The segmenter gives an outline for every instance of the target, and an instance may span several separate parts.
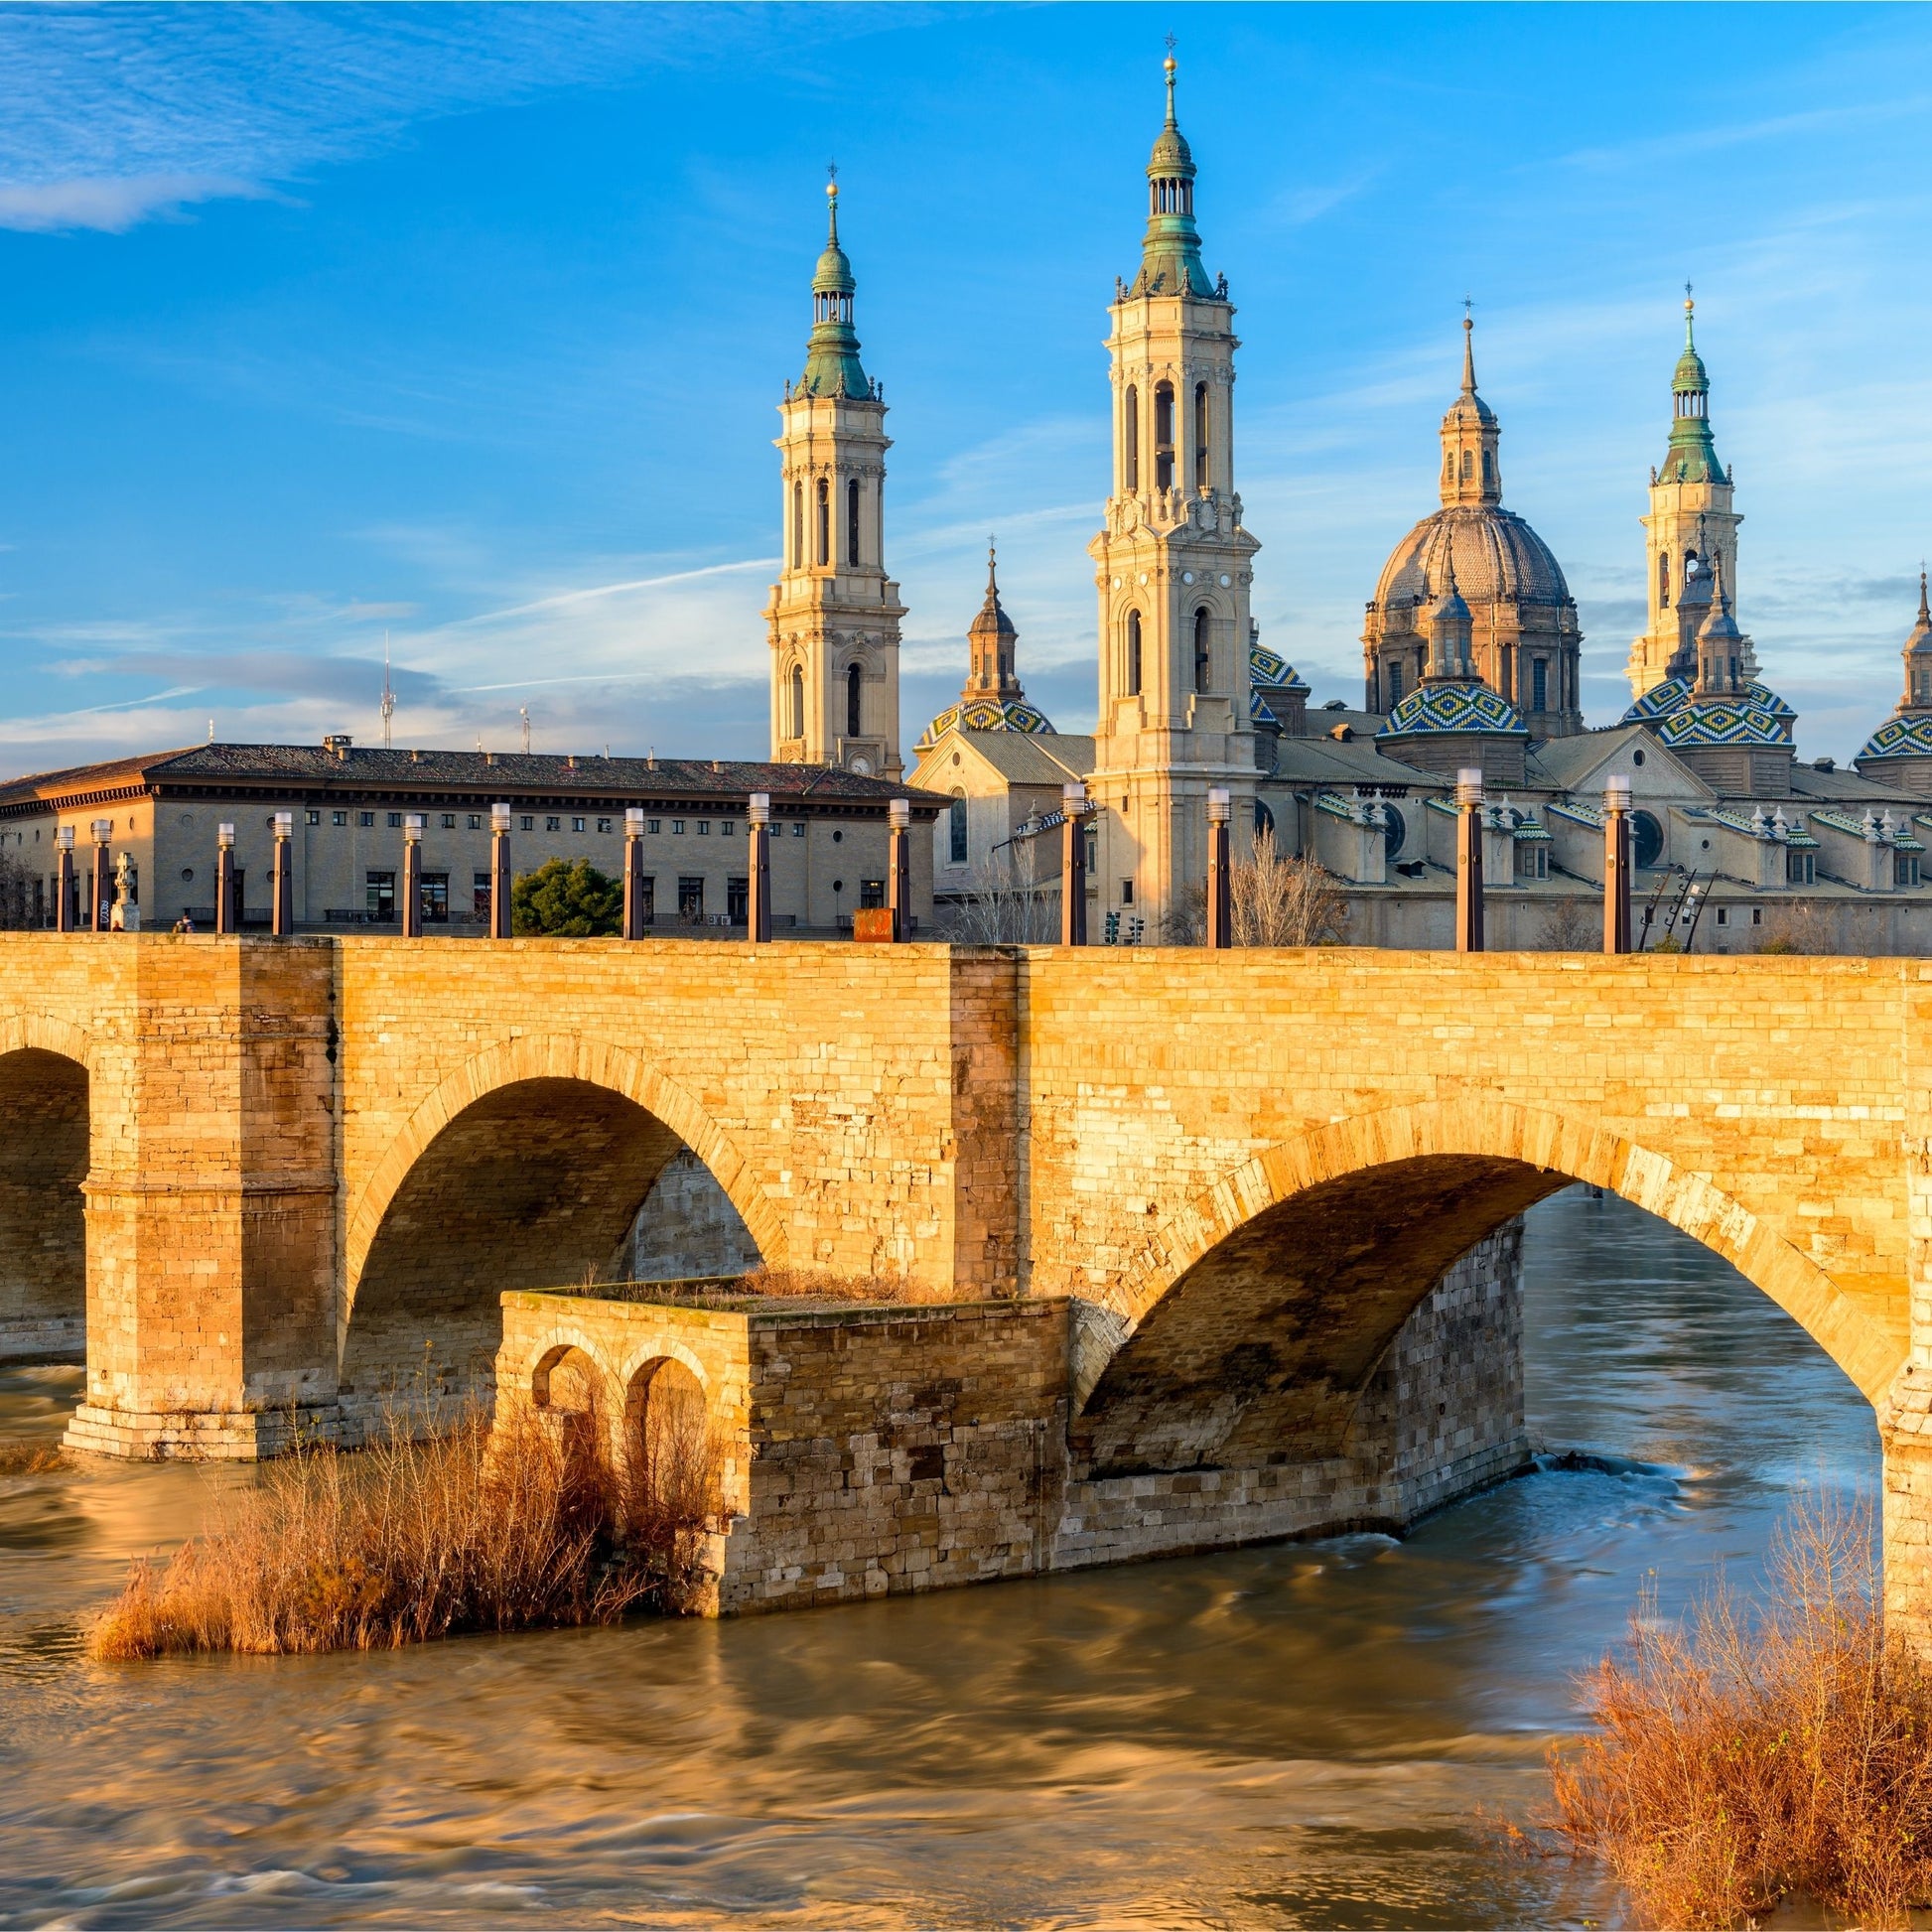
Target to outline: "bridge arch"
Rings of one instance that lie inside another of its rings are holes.
[[[1185,1466],[1194,1460],[1277,1460],[1284,1446],[1304,1454],[1334,1452],[1360,1390],[1407,1316],[1454,1259],[1539,1199],[1576,1180],[1600,1185],[1658,1216],[1720,1254],[1804,1327],[1875,1406],[1899,1370],[1901,1343],[1877,1325],[1801,1250],[1708,1176],[1595,1123],[1484,1094],[1465,1094],[1337,1120],[1265,1150],[1190,1200],[1153,1235],[1105,1299],[1126,1338],[1074,1391],[1082,1410],[1075,1431],[1097,1467]]]
[[[341,1347],[342,1401],[349,1423],[396,1397],[483,1395],[491,1387],[503,1290],[563,1286],[608,1272],[639,1208],[669,1164],[688,1149],[704,1163],[767,1261],[783,1256],[782,1222],[740,1154],[688,1094],[631,1051],[575,1035],[526,1035],[488,1048],[446,1079],[422,1102],[369,1176],[349,1219]]]
[[[86,1252],[83,1186],[90,1166],[92,1043],[80,1029],[49,1015],[15,1015],[0,1023],[0,1359],[77,1359],[85,1345]]]

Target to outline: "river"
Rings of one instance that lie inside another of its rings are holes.
[[[1472,1822],[1477,1808],[1520,1816],[1541,1794],[1546,1740],[1577,1723],[1571,1677],[1617,1637],[1647,1574],[1670,1608],[1722,1564],[1747,1580],[1796,1485],[1873,1491],[1878,1449],[1869,1408],[1808,1337],[1721,1261],[1633,1207],[1574,1189],[1532,1210],[1526,1294],[1530,1422],[1551,1449],[1589,1449],[1611,1466],[1535,1473],[1434,1517],[1405,1541],[1356,1536],[737,1623],[675,1623],[446,1643],[397,1654],[94,1667],[81,1654],[82,1619],[114,1589],[129,1556],[189,1534],[234,1471],[103,1464],[0,1480],[0,1926],[333,1926],[352,1923],[795,1927],[1474,1927],[1604,1923],[1616,1900],[1587,1868],[1497,1856]],[[80,1387],[77,1369],[0,1370],[0,1439],[55,1438]]]

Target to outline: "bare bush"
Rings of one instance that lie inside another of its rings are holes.
[[[34,913],[33,893],[36,876],[16,849],[0,850],[0,930],[25,930],[43,923]]]
[[[676,1608],[688,1589],[675,1547],[666,1556],[662,1508],[629,1533],[638,1490],[613,1463],[596,1423],[517,1410],[493,1433],[486,1413],[472,1409],[444,1436],[418,1443],[400,1414],[360,1452],[308,1445],[266,1468],[257,1487],[230,1501],[226,1513],[163,1564],[137,1562],[121,1594],[90,1632],[89,1651],[99,1659],[131,1659],[200,1651],[287,1653],[395,1647],[463,1632],[613,1622],[636,1605]]]
[[[1052,942],[1058,937],[1060,890],[1057,878],[1046,884],[1036,880],[1038,837],[1000,846],[974,865],[970,873],[967,899],[947,912],[946,931],[956,941],[975,944],[1024,944]]]
[[[1596,1734],[1552,1748],[1554,1832],[1608,1864],[1650,1923],[1671,1927],[1731,1927],[1767,1912],[1787,1893],[1802,1892],[1864,1927],[1905,1927],[1909,1905],[1932,1899],[1932,1673],[1900,1637],[1885,1634],[1870,1510],[1810,1501],[1778,1533],[1765,1599],[1749,1608],[1722,1585],[1698,1602],[1686,1626],[1659,1622],[1653,1595],[1638,1610],[1624,1652],[1606,1657],[1585,1684]]]
[[[1559,901],[1548,910],[1537,931],[1536,949],[1559,952],[1598,951],[1602,942],[1602,918],[1600,908],[1588,901],[1568,897]]]
[[[1870,949],[1844,929],[1845,909],[1817,899],[1796,898],[1767,906],[1753,949],[1762,955],[1830,955]],[[1863,931],[1863,920],[1857,921]]]
[[[1278,851],[1272,827],[1256,833],[1251,857],[1235,862],[1230,873],[1233,942],[1240,946],[1303,947],[1345,943],[1352,911],[1339,880],[1310,859],[1287,856]]]

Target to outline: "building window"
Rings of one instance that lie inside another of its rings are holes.
[[[582,834],[586,829],[586,819],[582,816],[573,816],[571,820],[571,828],[574,833]]]
[[[425,873],[421,879],[421,915],[425,924],[449,924],[449,875],[445,873]]]
[[[790,674],[789,687],[789,737],[800,740],[804,735],[805,702],[802,667],[794,665]]]
[[[1660,553],[1658,560],[1658,601],[1661,610],[1669,610],[1671,602],[1670,562],[1667,553]]]
[[[948,812],[949,844],[949,863],[953,865],[965,865],[968,858],[968,809],[964,795],[956,792]]]
[[[1539,713],[1547,710],[1547,660],[1539,657],[1532,660],[1531,670],[1532,696],[1531,710]]]
[[[1387,702],[1391,710],[1400,703],[1403,693],[1403,665],[1398,661],[1392,660],[1387,666]]]
[[[392,811],[386,814],[386,821],[389,828],[396,829],[400,828],[402,823],[402,814],[396,811]]]
[[[1208,389],[1206,383],[1198,383],[1194,392],[1194,479],[1197,489],[1207,489],[1209,483]]]
[[[482,829],[482,814],[472,813],[467,815],[467,829],[474,831]]]
[[[806,826],[803,820],[793,822],[791,829],[791,836],[795,838],[803,838],[806,834]]]
[[[1787,884],[1810,886],[1815,884],[1815,855],[1808,851],[1787,850]]]
[[[641,922],[647,925],[654,924],[654,875],[641,875],[638,882],[638,889],[641,910]]]
[[[395,875],[393,871],[370,871],[365,876],[366,911],[369,919],[376,922],[392,922],[396,916],[395,894]]]
[[[597,821],[596,828],[599,834],[608,835],[613,832],[613,820],[608,817],[600,817]]]
[[[736,926],[749,924],[749,878],[729,878],[727,882],[727,919],[730,924]]]
[[[660,835],[662,830],[662,820],[658,818],[651,818],[646,821],[647,832],[652,835]]]
[[[849,738],[857,738],[862,730],[863,671],[856,661],[848,669],[846,680],[846,733]]]
[[[547,833],[558,833],[561,829],[561,815],[547,815],[545,819],[545,828]]]
[[[1209,689],[1211,664],[1210,642],[1210,619],[1208,611],[1202,608],[1195,612],[1193,630],[1193,663],[1194,689],[1197,694],[1203,694]]]
[[[791,560],[794,568],[802,567],[805,561],[804,548],[804,496],[802,483],[795,482],[792,488],[792,517]]]
[[[683,835],[686,830],[686,821],[681,818],[674,818],[671,822],[671,834],[676,835]]]
[[[855,479],[848,482],[847,490],[847,527],[848,565],[857,567],[861,560],[861,483]]]
[[[473,874],[473,916],[479,922],[487,923],[490,918],[492,887],[491,874],[485,871],[478,871]]]
[[[1632,812],[1630,820],[1633,865],[1640,869],[1648,869],[1657,865],[1662,857],[1664,846],[1664,833],[1662,825],[1654,815],[1646,810],[1640,809]]]
[[[816,562],[821,566],[830,565],[830,496],[828,480],[821,478],[816,484]]]
[[[344,810],[333,810],[331,816],[332,825],[336,827],[345,827],[347,823],[347,813]]]
[[[1893,870],[1894,882],[1896,886],[1916,888],[1920,883],[1920,860],[1917,855],[1895,852]]]
[[[698,923],[704,919],[705,880],[699,876],[680,876],[678,883],[678,911],[680,918],[689,923]]]
[[[374,812],[365,810],[357,813],[359,827],[368,828],[374,825]]]
[[[1485,490],[1494,489],[1494,471],[1493,452],[1485,446],[1481,455],[1482,480]]]
[[[696,829],[699,836],[709,836],[712,831],[712,822],[708,818],[700,817],[696,822]]]
[[[519,819],[520,830],[527,833],[534,829],[534,818],[530,815],[521,815]]]
[[[884,879],[861,879],[859,903],[860,909],[883,909],[886,904],[886,883]]]
[[[1762,909],[1754,906],[1751,910],[1751,923],[1759,926],[1762,922]]]
[[[1127,619],[1126,663],[1126,690],[1128,695],[1140,695],[1142,687],[1142,621],[1138,610],[1129,611]]]
[[[721,836],[730,837],[735,836],[736,830],[735,820],[727,819],[721,822],[719,829]]]
[[[1139,471],[1140,431],[1137,387],[1130,384],[1125,391],[1123,433],[1124,457],[1124,486],[1128,493],[1136,493],[1140,486]]]
[[[1157,384],[1155,395],[1155,441],[1156,488],[1164,490],[1173,488],[1174,474],[1174,395],[1172,383],[1164,381]]]
[[[1719,926],[1726,926],[1728,922],[1727,908],[1721,906],[1716,909],[1716,921]]]
[[[1473,452],[1465,447],[1460,454],[1460,479],[1465,483],[1471,480],[1473,472]]]
[[[441,829],[455,829],[456,823],[456,816],[452,813],[444,813],[439,816]]]
[[[1134,879],[1125,877],[1121,882],[1121,890],[1120,898],[1122,906],[1131,905],[1135,902]]]

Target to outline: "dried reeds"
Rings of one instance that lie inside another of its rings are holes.
[[[1596,1734],[1553,1747],[1554,1832],[1608,1864],[1646,1920],[1663,1927],[1725,1927],[1745,1922],[1799,1892],[1868,1928],[1906,1926],[1909,1907],[1932,1898],[1932,1671],[1899,1637],[1886,1635],[1870,1512],[1814,1500],[1800,1506],[1776,1538],[1764,1599],[1748,1607],[1722,1584],[1697,1602],[1686,1626],[1660,1622],[1651,1596],[1634,1618],[1625,1652],[1605,1658],[1584,1684]]]
[[[675,1444],[657,1471],[614,1467],[601,1429],[521,1411],[493,1431],[486,1413],[469,1410],[446,1434],[415,1441],[409,1419],[397,1416],[360,1451],[311,1445],[266,1467],[258,1486],[229,1501],[226,1513],[163,1564],[137,1561],[122,1593],[89,1634],[90,1654],[104,1660],[215,1651],[287,1653],[394,1647],[465,1632],[611,1623],[635,1607],[686,1608],[698,1585],[693,1571],[711,1497],[715,1447],[708,1436]]]

